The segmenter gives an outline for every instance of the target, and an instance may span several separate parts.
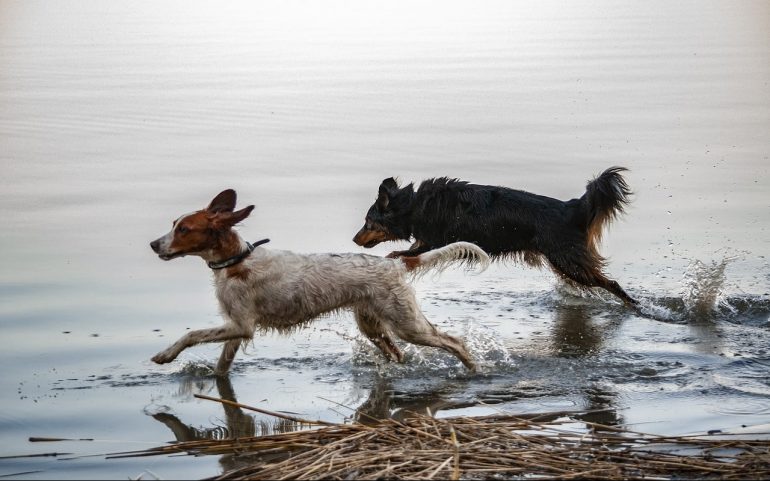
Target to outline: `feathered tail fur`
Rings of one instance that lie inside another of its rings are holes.
[[[615,219],[618,215],[623,213],[625,206],[629,204],[631,191],[621,173],[628,170],[622,167],[611,167],[587,184],[585,193],[580,199],[584,206],[585,222],[589,243],[594,247],[601,239],[604,227]]]
[[[429,251],[414,257],[401,257],[408,271],[418,275],[430,269],[434,269],[440,272],[452,265],[457,264],[464,265],[468,268],[473,267],[477,267],[479,272],[483,272],[489,265],[491,261],[486,252],[475,244],[468,242],[456,242],[440,248]]]

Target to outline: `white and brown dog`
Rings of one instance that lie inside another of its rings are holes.
[[[487,254],[473,243],[459,242],[415,256],[393,259],[361,254],[316,254],[304,255],[286,251],[272,251],[245,242],[232,227],[252,213],[253,205],[235,211],[236,193],[229,189],[217,195],[205,209],[181,216],[174,222],[170,232],[149,244],[163,261],[186,255],[195,255],[204,259],[213,271],[216,294],[226,324],[219,327],[191,331],[151,359],[160,364],[172,362],[185,348],[204,342],[226,342],[215,370],[219,375],[227,372],[241,343],[252,339],[256,331],[273,329],[285,332],[308,323],[319,316],[341,309],[351,309],[362,333],[375,344],[389,360],[403,362],[403,354],[393,341],[392,335],[414,344],[441,348],[457,356],[467,368],[473,370],[475,366],[461,340],[439,331],[425,318],[418,305],[413,288],[407,282],[407,274],[419,272],[431,267],[442,268],[453,262],[480,264],[484,269],[489,262]]]

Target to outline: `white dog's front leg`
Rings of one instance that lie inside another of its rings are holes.
[[[164,364],[172,361],[185,349],[194,345],[206,342],[215,342],[246,338],[250,337],[235,325],[231,324],[227,324],[221,327],[191,331],[183,336],[177,341],[166,349],[152,357],[152,361],[159,364]]]
[[[233,339],[225,342],[222,353],[215,369],[215,373],[220,376],[226,375],[230,368],[237,352],[241,345],[243,339]]]

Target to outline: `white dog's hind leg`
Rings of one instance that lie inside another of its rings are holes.
[[[416,304],[416,299],[409,302],[397,304],[393,312],[398,316],[392,319],[390,326],[396,336],[410,343],[420,345],[441,348],[456,356],[469,370],[475,371],[476,367],[463,341],[457,338],[440,331],[427,320]]]
[[[360,330],[383,354],[387,360],[402,363],[404,359],[404,355],[401,351],[395,344],[388,333],[383,327],[378,319],[361,309],[355,309],[355,319]]]

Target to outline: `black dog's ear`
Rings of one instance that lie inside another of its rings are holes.
[[[398,186],[394,178],[392,177],[383,180],[379,188],[378,197],[376,202],[378,207],[381,209],[386,209],[388,205],[390,200],[398,190]]]
[[[226,212],[231,212],[234,210],[236,203],[236,192],[232,189],[227,189],[218,194],[210,203],[206,210],[213,213]]]
[[[379,188],[379,189],[381,193],[384,189],[390,192],[397,190],[398,190],[399,187],[396,181],[393,177],[390,177],[383,180]]]

